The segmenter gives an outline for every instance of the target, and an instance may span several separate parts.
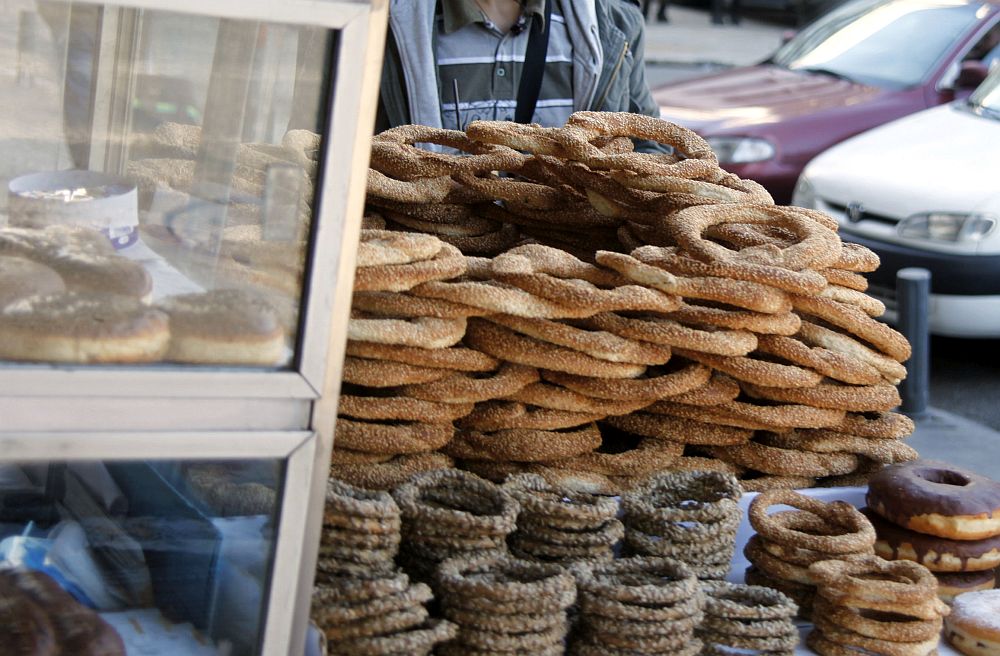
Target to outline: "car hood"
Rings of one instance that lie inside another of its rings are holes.
[[[652,94],[660,107],[662,118],[704,133],[738,130],[745,127],[784,121],[805,115],[816,114],[828,109],[833,110],[868,101],[882,92],[878,88],[849,82],[827,75],[797,72],[771,65],[762,65],[732,69],[717,74],[679,82],[657,88]]]
[[[811,161],[805,172],[817,195],[825,200],[843,204],[855,201],[862,202],[871,211],[901,218],[920,211],[974,211],[988,209],[989,200],[996,197],[997,172],[1000,168],[1000,120],[972,114],[956,102],[922,111],[866,132],[832,147]]]

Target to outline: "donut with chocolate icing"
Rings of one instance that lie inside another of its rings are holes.
[[[954,540],[980,540],[1000,535],[1000,483],[975,473],[940,462],[920,460],[888,467],[877,473],[870,480],[866,499],[868,507],[891,522],[911,530]]]
[[[874,548],[876,554],[887,560],[908,560],[920,563],[933,572],[966,572],[992,570],[1000,566],[1000,536],[978,540],[952,540],[909,530],[888,522],[870,509],[866,508],[861,511],[867,516],[876,530],[877,538]]]
[[[996,571],[991,569],[986,571],[958,573],[935,573],[938,583],[938,595],[941,600],[951,604],[955,597],[970,592],[981,590],[993,590],[996,586]]]
[[[1000,590],[983,590],[960,595],[954,599],[950,615],[945,618],[945,636],[948,642],[960,652],[969,656],[1000,656]]]

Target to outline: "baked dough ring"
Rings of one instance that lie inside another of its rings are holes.
[[[758,335],[757,351],[779,357],[786,361],[812,369],[829,378],[855,385],[875,385],[883,381],[882,374],[878,369],[864,361],[833,350],[817,347],[811,347],[796,339],[777,335]]]
[[[751,441],[741,445],[720,447],[710,446],[703,448],[715,457],[759,472],[785,476],[817,477],[844,474],[854,471],[858,463],[857,456],[845,453],[825,454],[811,453],[768,446],[759,442]]]
[[[486,401],[478,404],[455,423],[459,429],[486,433],[507,429],[523,429],[551,431],[572,428],[593,422],[606,416],[605,412],[588,413],[547,409],[510,401]]]
[[[665,318],[685,324],[691,324],[748,331],[761,335],[771,334],[788,336],[793,335],[800,329],[801,319],[791,311],[774,314],[761,313],[748,310],[734,309],[682,302],[680,309],[666,314]]]
[[[464,317],[459,318],[443,319],[428,317],[417,317],[409,319],[396,319],[375,317],[354,311],[348,323],[348,339],[358,341],[424,348],[444,348],[452,346],[461,340],[466,331],[466,321]]]
[[[564,387],[540,382],[536,382],[526,386],[517,392],[504,397],[506,400],[515,401],[543,408],[573,412],[613,415],[627,414],[646,406],[653,401],[643,398],[616,401],[588,396]],[[607,379],[616,383],[625,382],[620,379]]]
[[[810,321],[803,320],[796,336],[806,343],[840,353],[870,365],[879,371],[884,379],[888,382],[895,385],[905,379],[907,372],[905,366],[888,356],[881,353],[852,337],[819,325]]]
[[[728,446],[743,444],[749,441],[753,435],[752,431],[695,420],[643,412],[636,412],[628,415],[608,417],[604,419],[604,423],[636,435],[684,444]]]
[[[542,375],[546,381],[555,383],[588,397],[613,401],[626,402],[637,400],[653,401],[696,389],[707,382],[712,372],[708,368],[698,364],[688,363],[678,369],[649,368],[640,376],[628,379],[582,376],[554,370],[543,370]]]
[[[363,358],[349,356],[345,358],[342,376],[343,382],[373,388],[390,387],[435,381],[449,376],[451,372],[447,369],[427,367],[386,360]]]
[[[400,264],[391,264],[359,267],[355,272],[354,291],[385,291],[400,292],[408,290],[424,282],[444,280],[461,276],[466,270],[467,265],[463,253],[453,246],[440,242],[441,247],[437,254],[431,259]]]
[[[743,382],[785,388],[807,388],[816,386],[823,380],[823,376],[818,372],[795,365],[782,364],[748,356],[731,356],[717,355],[686,348],[675,348],[675,354],[700,363],[727,374]]]
[[[889,411],[902,402],[897,389],[894,385],[884,384],[865,386],[854,386],[830,382],[820,383],[812,387],[790,389],[776,386],[763,386],[744,382],[742,386],[744,391],[751,396],[760,399],[808,405],[813,407],[857,411]]]
[[[570,457],[591,451],[600,446],[601,436],[596,424],[591,424],[560,431],[521,429],[508,429],[487,433],[472,431],[458,431],[444,450],[450,456],[466,460],[486,460],[528,462],[537,462]]]
[[[670,359],[671,351],[668,346],[624,338],[609,332],[575,327],[567,322],[559,322],[543,319],[535,319],[506,315],[490,315],[487,320],[539,340],[578,351],[595,358],[612,362],[647,365],[662,365]]]
[[[695,257],[706,262],[722,261],[737,264],[743,262],[763,264],[795,270],[828,268],[838,261],[843,245],[837,233],[796,208],[782,207],[772,205],[722,204],[689,207],[661,220],[660,227],[681,248]],[[798,241],[782,249],[772,246],[750,247],[735,251],[705,239],[702,234],[710,226],[726,223],[761,224],[780,227],[790,231]]]
[[[433,259],[441,249],[441,243],[435,236],[412,233],[383,230],[361,230],[357,256],[357,267],[405,264]]]
[[[455,373],[430,383],[407,385],[401,388],[400,393],[420,399],[453,403],[480,402],[498,398],[502,398],[515,393],[524,387],[539,380],[539,372],[534,368],[512,363],[504,362],[497,371],[488,376],[479,376],[463,373]]]
[[[633,378],[642,374],[646,366],[633,364],[610,362],[591,357],[583,353],[550,344],[516,333],[498,325],[482,319],[471,319],[466,332],[466,341],[470,346],[495,357],[525,365],[583,375],[613,378]]]
[[[856,307],[825,298],[791,295],[792,302],[796,311],[818,317],[854,335],[875,347],[898,362],[906,361],[911,356],[911,346],[903,335],[886,325],[872,318]]]
[[[434,451],[443,448],[452,438],[456,429],[449,423],[432,424],[419,422],[405,423],[381,423],[353,420],[341,417],[336,420],[334,442],[336,447],[371,453],[391,455]]]
[[[603,330],[626,338],[646,341],[673,347],[676,354],[681,349],[707,354],[714,354],[718,357],[729,356],[742,356],[754,350],[757,345],[757,337],[748,331],[703,329],[686,326],[675,321],[653,314],[642,314],[631,316],[607,312],[596,314],[578,324],[593,329]]]

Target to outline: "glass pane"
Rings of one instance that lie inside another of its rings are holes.
[[[67,653],[77,653],[67,641],[67,622],[99,631],[106,646],[124,647],[128,654],[183,656],[257,654],[262,636],[266,594],[273,557],[283,467],[280,461],[183,462],[117,462],[0,464],[0,599],[33,609],[35,619]],[[0,611],[0,635],[14,635],[9,616]],[[41,595],[31,582],[40,582],[49,592]],[[110,648],[101,654],[125,653]]]
[[[0,14],[0,90],[6,100],[0,108],[0,179],[8,188],[0,197],[0,360],[82,363],[165,363],[289,368],[294,361],[324,110],[324,86],[335,34],[321,29],[44,0],[6,3]]]

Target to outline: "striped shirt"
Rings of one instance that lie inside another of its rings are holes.
[[[517,24],[506,34],[501,33],[473,0],[441,0],[441,10],[435,18],[437,31],[436,52],[440,84],[442,123],[445,128],[463,130],[473,120],[514,120],[516,100],[532,20],[544,21],[543,4],[546,0],[528,0]],[[573,110],[572,46],[558,0],[553,3],[545,71],[532,122],[551,127],[563,126]],[[459,91],[456,105],[455,82]]]

